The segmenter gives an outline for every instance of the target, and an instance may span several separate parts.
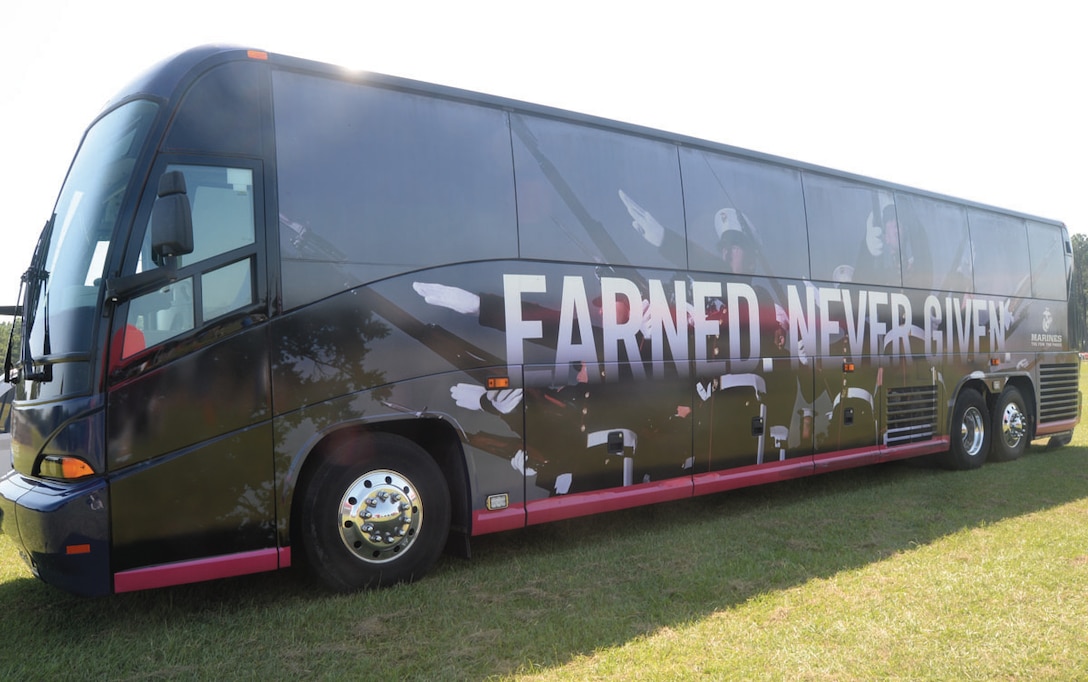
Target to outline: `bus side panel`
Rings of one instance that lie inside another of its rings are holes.
[[[114,570],[119,571],[145,566],[274,547],[275,539],[272,528],[275,506],[273,487],[271,425],[266,422],[237,433],[203,442],[122,472],[111,482]]]
[[[689,375],[686,319],[668,351],[655,350],[641,335],[641,300],[625,295],[647,280],[635,271],[615,271],[603,284],[592,267],[502,261],[446,267],[394,278],[301,308],[273,322],[273,380],[277,426],[277,469],[284,498],[289,500],[306,456],[326,434],[356,424],[400,432],[418,440],[428,425],[416,418],[440,417],[455,427],[466,455],[474,533],[524,525],[516,508],[544,498],[675,478],[686,479],[690,495],[692,380]],[[289,514],[280,514],[281,538],[288,528]],[[509,381],[508,387],[489,388],[488,380]],[[674,316],[663,295],[660,314]],[[675,291],[676,287],[657,282],[657,291]],[[498,495],[498,507],[488,508],[488,497]]]
[[[145,361],[148,368],[111,389],[107,411],[109,460],[111,468],[111,514],[114,572],[143,566],[274,547],[275,500],[273,490],[272,426],[268,417],[267,326],[258,323],[220,341],[172,357],[169,346]]]
[[[495,264],[478,264],[446,272],[396,278],[362,289],[351,290],[273,320],[272,376],[275,416],[276,487],[284,504],[278,511],[281,543],[289,543],[291,512],[300,475],[328,437],[354,430],[377,429],[398,433],[417,442],[437,458],[445,457],[451,441],[459,444],[463,459],[443,465],[464,467],[469,489],[465,493],[463,519],[455,511],[454,522],[470,526],[470,510],[486,519],[501,516],[501,527],[524,526],[525,469],[523,395],[520,367],[508,367],[502,360],[503,334],[480,325],[475,317],[428,304],[413,285],[432,280],[452,282],[494,299],[489,282],[502,282],[501,268]],[[486,500],[490,495],[504,495],[505,508],[488,512]],[[501,388],[488,389],[488,381],[503,381]]]
[[[533,497],[597,491],[677,478],[690,478],[692,469],[691,448],[691,382],[674,377],[662,379],[632,379],[630,367],[615,363],[576,363],[525,367],[527,465],[532,469],[527,485],[535,490]]]
[[[301,492],[297,486],[304,469],[322,456],[321,449],[326,439],[361,437],[365,430],[394,432],[418,443],[440,461],[451,440],[459,442],[458,456],[442,464],[449,467],[464,467],[469,490],[452,490],[454,508],[463,505],[453,518],[467,525],[474,514],[485,524],[499,523],[506,527],[524,526],[525,464],[520,403],[520,378],[512,377],[510,388],[512,409],[506,414],[480,400],[484,395],[468,387],[482,386],[488,379],[506,371],[502,369],[447,373],[394,383],[325,401],[275,418],[277,490],[283,503],[279,510],[279,531],[282,545],[290,544],[291,511]],[[487,498],[502,495],[507,507],[488,511]],[[460,406],[450,394],[466,391]],[[498,522],[489,520],[493,516],[502,517]]]
[[[812,359],[801,360],[781,355],[739,361],[719,360],[701,364],[695,383],[694,416],[695,420],[694,469],[696,474],[811,458],[813,438]],[[763,352],[787,352],[771,342],[762,345]]]

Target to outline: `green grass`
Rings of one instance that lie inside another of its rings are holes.
[[[1017,462],[952,473],[908,461],[477,538],[471,562],[447,557],[421,583],[350,595],[331,595],[286,572],[90,600],[73,597],[33,580],[7,538],[0,538],[0,679],[508,679],[1084,679],[1088,668],[1088,438],[1081,428],[1073,445],[1049,452],[1035,447]]]

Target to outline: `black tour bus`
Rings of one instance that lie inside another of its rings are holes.
[[[41,580],[83,595],[123,592],[306,564],[335,590],[387,584],[422,576],[444,550],[467,554],[470,537],[556,520],[902,458],[934,456],[953,469],[1016,458],[1034,438],[1067,443],[1079,418],[1078,371],[1067,302],[1073,255],[1063,224],[745,150],[515,101],[244,49],[201,48],[154,67],[109,104],[86,133],[25,275],[20,312],[22,346],[4,370],[14,387],[11,451],[14,470],[0,480],[0,525]]]

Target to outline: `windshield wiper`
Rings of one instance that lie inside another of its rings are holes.
[[[42,349],[43,365],[41,372],[28,371],[25,375],[26,380],[48,382],[53,380],[52,364],[47,358],[52,354],[50,336],[49,297],[46,293],[44,312],[43,345]],[[28,282],[28,290],[36,292],[33,297],[34,303],[34,309],[43,286],[49,277],[49,273],[42,268],[32,266],[23,274],[23,279]],[[32,371],[34,364],[34,358],[30,353],[29,340],[31,324],[28,323],[34,319],[33,313],[27,315],[26,336],[25,347],[27,360],[26,364]]]
[[[45,361],[41,372],[25,371],[33,369],[34,359],[30,351],[30,338],[34,323],[38,302],[49,274],[43,267],[56,216],[55,212],[46,223],[37,243],[31,265],[22,276],[20,290],[25,291],[26,299],[22,301],[24,322],[23,329],[23,360],[24,370],[21,374],[22,379],[47,382],[53,379],[52,363]],[[43,357],[48,358],[51,353],[48,307],[47,298],[43,334]]]

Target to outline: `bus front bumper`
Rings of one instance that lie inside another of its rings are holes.
[[[56,483],[28,477],[12,470],[0,479],[0,531],[9,536],[33,573],[45,582],[76,594],[94,596],[109,594],[112,590],[109,555],[108,482],[104,479],[93,479],[84,482]]]

